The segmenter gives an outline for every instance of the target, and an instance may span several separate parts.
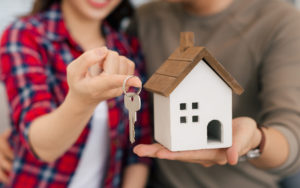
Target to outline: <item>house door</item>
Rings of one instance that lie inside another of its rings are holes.
[[[221,143],[223,139],[222,136],[223,135],[222,130],[222,125],[220,121],[216,120],[213,120],[209,122],[207,128],[207,141],[208,145],[210,143],[216,143],[220,142]]]

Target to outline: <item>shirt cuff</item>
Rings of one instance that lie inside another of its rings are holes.
[[[32,146],[30,141],[29,134],[29,129],[31,125],[34,120],[41,116],[49,113],[53,110],[50,105],[50,102],[49,104],[47,103],[41,102],[35,104],[34,107],[29,110],[24,114],[24,118],[22,118],[20,126],[20,138],[21,142],[23,145],[36,160],[40,162],[45,162],[37,155]]]

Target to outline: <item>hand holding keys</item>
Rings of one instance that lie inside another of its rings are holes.
[[[126,82],[131,78],[136,76],[131,75],[133,76],[129,76],[124,80],[123,85],[124,99],[124,103],[126,108],[129,112],[129,138],[131,143],[134,143],[135,141],[135,133],[134,124],[136,121],[137,120],[136,113],[141,107],[141,102],[139,94],[140,94],[142,88],[138,88],[140,89],[136,92],[138,93],[131,92],[127,92],[126,89]]]

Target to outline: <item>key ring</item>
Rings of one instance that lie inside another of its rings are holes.
[[[128,94],[130,93],[127,93],[126,88],[126,84],[129,79],[134,77],[138,77],[134,75],[129,75],[123,82],[123,89],[122,87],[124,94],[128,97],[132,97]],[[134,94],[139,95],[142,89],[142,87],[137,87],[140,89]]]

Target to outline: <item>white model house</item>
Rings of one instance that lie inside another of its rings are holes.
[[[244,90],[237,82],[224,68],[204,47],[193,47],[194,36],[193,33],[188,32],[186,33],[181,33],[181,45],[175,51],[150,78],[145,85],[144,88],[154,93],[154,130],[155,140],[157,141],[172,151],[177,151],[216,148],[223,148],[232,146],[232,91],[237,94],[241,94]]]

